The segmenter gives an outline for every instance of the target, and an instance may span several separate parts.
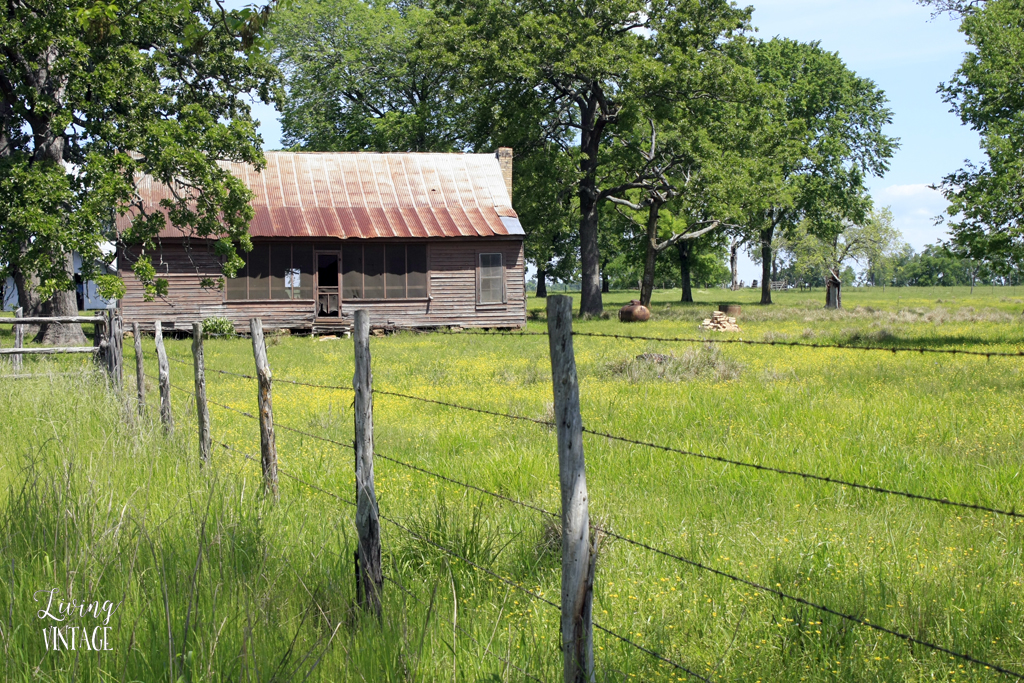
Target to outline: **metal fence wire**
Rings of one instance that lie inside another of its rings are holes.
[[[592,523],[594,532],[728,580],[916,645],[1012,678],[1024,679],[1024,674],[872,621],[737,575]],[[759,471],[872,493],[1016,518],[1024,517],[1013,509],[1006,509],[844,480],[833,476],[776,467],[703,453],[583,427],[581,432],[622,443]],[[752,345],[871,351],[908,352],[991,357],[1022,357],[1024,353],[978,352],[948,349],[874,347],[733,339],[666,338],[577,332],[573,336],[645,341],[699,343],[735,343]],[[461,562],[542,603],[559,610],[561,606],[518,583],[461,555],[455,551],[417,533],[403,522],[378,511],[373,511],[380,519],[419,542],[426,543],[455,560]],[[374,457],[465,490],[471,490],[554,519],[561,519],[561,514],[531,503],[374,451]],[[413,401],[520,422],[530,423],[549,430],[557,426],[554,422],[390,390],[374,389],[373,394]],[[678,662],[595,622],[592,627],[699,680],[711,683],[709,679]],[[356,445],[276,422],[273,427],[345,449],[355,449]],[[286,470],[277,467],[281,475],[344,504],[352,506],[356,503]],[[275,377],[272,381],[314,389],[356,391],[352,387]],[[461,332],[465,336],[548,336],[545,332]],[[207,398],[207,403],[254,420],[261,418],[250,412]],[[214,373],[259,381],[257,376],[215,369]],[[540,680],[504,659],[498,658],[533,680]],[[191,391],[169,384],[171,388],[192,397]],[[193,365],[190,361],[173,357],[169,359],[181,364]],[[245,460],[260,462],[259,458],[243,453]],[[225,450],[234,451],[229,444],[218,442]]]

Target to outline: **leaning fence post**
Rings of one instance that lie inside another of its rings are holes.
[[[24,325],[18,324],[14,324],[14,348],[19,349],[24,347]],[[15,371],[20,371],[22,367],[22,357],[19,353],[12,356],[12,366]],[[15,318],[20,318],[24,317],[23,312],[23,308],[19,307],[15,312]]]
[[[201,461],[205,463],[209,462],[211,458],[211,442],[209,414],[206,397],[204,357],[202,323],[193,323],[193,331],[192,350],[194,363],[195,383],[195,394],[198,422],[198,428],[199,444]]]
[[[276,501],[279,495],[278,488],[277,457],[273,422],[271,386],[272,379],[266,351],[261,319],[255,317],[249,321],[258,382],[258,397],[261,440],[261,461],[265,489]]]
[[[101,367],[106,366],[107,350],[107,329],[105,314],[101,311],[94,312],[94,322],[93,345],[98,351],[94,356],[95,362]]]
[[[107,342],[106,361],[108,374],[116,392],[121,392],[123,385],[123,340],[122,319],[118,310],[112,308],[107,310]]]
[[[357,504],[356,519],[358,546],[356,554],[357,594],[359,603],[379,615],[381,610],[380,596],[383,580],[381,566],[381,552],[378,507],[374,485],[373,452],[373,405],[371,359],[369,346],[370,324],[368,311],[359,310],[355,312],[354,329],[355,367],[353,382],[354,393],[356,500]]]
[[[158,319],[155,323],[155,342],[158,359],[158,378],[160,397],[160,416],[166,433],[173,434],[174,428],[170,392],[169,365],[164,346],[161,323]]]
[[[138,323],[132,323],[133,333],[134,348],[136,360],[136,377],[138,405],[138,411],[140,416],[145,416],[145,382],[143,354],[142,349],[140,328]]]
[[[591,545],[578,384],[572,337],[572,299],[567,296],[549,296],[547,300],[548,329],[557,433],[562,514],[562,562],[561,629],[564,683],[589,683],[594,680],[592,614],[592,591],[597,550]]]

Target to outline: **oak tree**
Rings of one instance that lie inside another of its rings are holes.
[[[883,175],[899,142],[882,131],[893,117],[884,94],[871,80],[855,75],[836,54],[825,51],[816,43],[802,43],[782,38],[753,44],[748,59],[761,88],[759,97],[752,98],[748,111],[754,134],[749,136],[745,174],[748,188],[744,212],[749,244],[760,251],[762,304],[770,304],[773,255],[772,244],[777,231],[788,232],[806,220],[812,232],[826,239],[840,231],[848,222],[860,222],[870,208],[870,200],[863,189],[866,175]]]
[[[227,10],[216,0],[126,3],[86,0],[10,0],[0,15],[0,261],[17,281],[20,300],[27,313],[77,314],[70,254],[81,254],[84,278],[90,278],[97,260],[106,260],[102,246],[112,242],[134,251],[134,270],[150,297],[166,292],[167,283],[158,279],[149,256],[167,217],[187,236],[215,238],[229,276],[242,263],[235,249],[249,247],[250,191],[216,162],[223,159],[262,165],[261,144],[249,111],[250,96],[272,99],[275,71],[264,58],[260,35],[272,8]],[[142,174],[169,185],[175,194],[157,211],[145,211],[135,188]],[[40,333],[47,343],[73,343],[83,340],[80,326],[50,326]],[[125,288],[116,276],[98,276],[102,292],[107,297],[119,297]],[[131,227],[119,235],[114,230],[115,215],[130,214]]]
[[[990,0],[969,2],[931,2],[939,11],[948,11],[961,18],[960,29],[973,49],[967,52],[960,67],[951,81],[940,86],[939,91],[964,123],[980,133],[986,160],[980,164],[967,163],[964,168],[945,177],[940,187],[948,202],[950,246],[962,256],[980,260],[987,259],[1002,266],[1004,272],[1024,262],[1024,158],[1024,74],[1021,69],[1021,56],[1024,51],[1024,3],[1020,0]]]

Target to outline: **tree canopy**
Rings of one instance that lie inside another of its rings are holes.
[[[563,4],[528,0],[447,0],[391,4],[358,0],[321,0],[283,13],[272,31],[290,95],[284,107],[285,142],[309,150],[488,151],[502,145],[516,148],[515,200],[527,232],[527,256],[545,275],[578,271],[582,280],[581,313],[601,312],[602,270],[614,261],[632,229],[601,206],[611,201],[646,214],[645,292],[651,289],[657,253],[728,223],[749,240],[808,221],[823,235],[863,216],[869,204],[862,184],[866,174],[882,174],[896,143],[881,131],[891,118],[883,93],[819,46],[783,40],[759,41],[746,37],[750,12],[720,0],[683,3],[623,0]],[[658,225],[662,206],[668,208],[673,230]]]
[[[791,232],[805,220],[811,233],[827,240],[839,233],[848,222],[860,223],[871,205],[863,183],[867,174],[883,175],[898,142],[882,132],[893,116],[884,94],[871,80],[855,75],[836,54],[823,50],[819,44],[777,39],[754,44],[748,58],[762,89],[760,98],[753,100],[752,123],[747,169],[749,180],[744,212],[749,244],[759,249],[762,266],[762,303],[771,303],[772,242],[777,231]]]
[[[439,10],[449,22],[460,25],[458,49],[463,59],[479,64],[480,86],[500,92],[526,92],[541,103],[536,109],[546,139],[562,147],[577,167],[574,188],[578,210],[578,237],[582,283],[580,312],[593,315],[602,312],[599,228],[600,204],[646,181],[606,172],[609,148],[628,139],[639,123],[650,117],[657,118],[659,108],[670,101],[680,106],[716,95],[726,79],[712,77],[719,71],[710,67],[725,50],[732,35],[746,28],[750,12],[721,0],[677,4],[636,0],[574,2],[527,0],[443,0]]]
[[[1020,0],[991,0],[987,2],[937,3],[940,10],[953,12],[962,17],[960,29],[972,47],[951,81],[940,86],[939,91],[964,123],[980,133],[987,161],[978,165],[968,163],[964,168],[945,177],[940,187],[949,203],[951,246],[962,254],[975,259],[989,258],[1018,265],[1024,261],[1024,226],[1021,221],[1024,210],[1024,73],[1021,69],[1021,56],[1024,52],[1024,3]]]
[[[324,0],[294,6],[278,16],[273,25],[273,40],[278,49],[275,60],[287,78],[289,95],[282,105],[282,123],[285,145],[316,151],[382,151],[447,152],[473,148],[471,137],[475,93],[469,81],[470,67],[447,47],[448,31],[423,2],[384,3],[359,0]]]
[[[148,256],[165,221],[164,212],[144,213],[134,188],[140,173],[172,186],[176,196],[162,208],[186,236],[218,237],[217,248],[226,258],[225,272],[231,275],[241,262],[235,247],[249,247],[250,191],[237,179],[217,165],[217,159],[238,160],[262,166],[261,143],[250,115],[250,93],[270,102],[275,85],[274,68],[265,60],[259,33],[269,17],[269,8],[229,11],[209,0],[181,0],[158,3],[94,3],[89,0],[23,2],[12,0],[0,18],[0,233],[0,264],[18,280],[20,299],[31,308],[40,306],[40,295],[62,314],[75,313],[70,252],[81,253],[86,278],[97,260],[109,260],[100,246],[111,241],[138,250],[135,271],[151,296],[166,292],[166,283],[158,279]],[[114,216],[127,211],[134,216],[129,230],[115,235]],[[116,277],[98,278],[107,296],[118,296],[123,289]]]

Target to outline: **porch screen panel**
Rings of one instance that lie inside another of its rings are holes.
[[[291,244],[270,244],[269,248],[270,256],[270,299],[291,299],[291,292],[288,286],[292,283],[291,250]]]
[[[406,297],[411,298],[427,298],[427,250],[426,245],[407,245],[407,286]]]
[[[385,257],[383,245],[365,245],[363,249],[364,269],[363,285],[364,297],[368,299],[384,299],[386,295],[384,276]]]
[[[363,255],[361,246],[355,246],[344,246],[342,253],[343,291],[343,299],[363,299]]]
[[[247,289],[247,264],[236,272],[236,277],[232,278],[226,278],[225,287],[227,300],[244,300],[248,298]]]
[[[265,244],[256,244],[253,249],[248,255],[248,276],[249,284],[248,299],[253,300],[270,299],[270,270],[269,247]]]
[[[292,299],[304,299],[308,300],[314,298],[313,286],[314,278],[313,247],[309,244],[293,244],[292,249],[292,280],[290,290]]]
[[[388,299],[406,297],[406,245],[387,245],[386,250],[386,295]]]

